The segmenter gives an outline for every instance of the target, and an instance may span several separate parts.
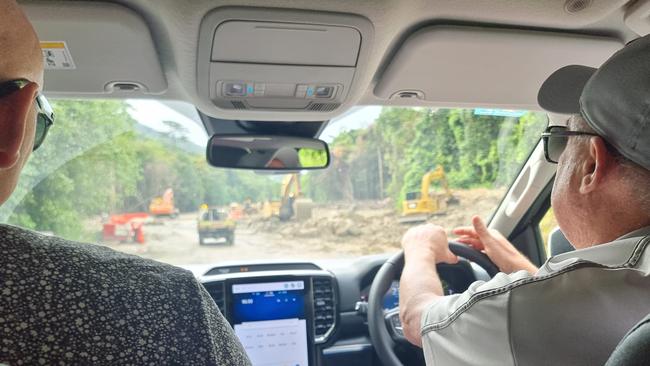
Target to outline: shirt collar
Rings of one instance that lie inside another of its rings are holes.
[[[631,232],[612,242],[598,245],[583,249],[560,254],[549,259],[542,268],[542,273],[556,271],[578,261],[586,261],[595,263],[609,267],[618,267],[631,265],[630,261],[638,250],[645,251],[646,244],[648,240],[641,244],[641,239],[650,235],[650,225]],[[640,243],[643,247],[639,247]]]
[[[636,237],[642,237],[650,235],[650,226],[646,226],[636,230],[624,235],[617,239],[618,240],[619,240]]]

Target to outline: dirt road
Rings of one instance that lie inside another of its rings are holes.
[[[145,244],[125,243],[101,243],[116,250],[177,265],[218,263],[224,261],[247,259],[295,258],[299,255],[291,245],[283,245],[284,239],[278,234],[257,233],[244,227],[238,227],[235,236],[235,244],[231,246],[225,244],[224,240],[213,240],[202,246],[199,243],[196,227],[196,214],[184,214],[175,219],[160,219],[154,224],[145,225]],[[315,258],[323,258],[329,253],[318,253],[306,252],[304,257]]]
[[[209,264],[234,260],[259,260],[279,258],[304,259],[337,258],[389,252],[398,250],[401,236],[410,226],[397,223],[399,216],[392,204],[384,202],[357,202],[348,204],[340,203],[314,206],[312,219],[305,221],[280,222],[276,219],[252,218],[238,222],[234,245],[229,246],[222,242],[213,242],[209,245],[199,245],[196,227],[196,213],[184,214],[175,219],[160,219],[145,225],[146,244],[103,243],[114,249],[176,265]],[[460,200],[460,205],[450,206],[444,215],[435,216],[430,220],[450,229],[456,226],[468,224],[472,215],[477,214],[486,218],[497,205],[503,193],[499,190],[476,189],[453,192]]]

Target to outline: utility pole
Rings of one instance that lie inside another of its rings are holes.
[[[377,150],[377,154],[378,170],[379,180],[378,178],[379,184],[379,198],[381,201],[384,197],[384,185],[383,164],[381,152],[381,151],[378,147]]]

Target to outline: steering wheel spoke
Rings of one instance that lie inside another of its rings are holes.
[[[399,307],[398,307],[385,312],[384,317],[385,323],[390,335],[394,342],[399,343],[409,343],[405,336],[403,328],[399,314]]]
[[[375,276],[370,291],[368,301],[368,326],[373,345],[384,366],[402,366],[402,362],[398,358],[393,348],[397,344],[408,342],[405,337],[403,327],[399,318],[399,307],[388,311],[383,310],[383,298],[393,281],[402,271],[404,264],[404,252],[399,252],[384,263]],[[449,242],[449,248],[455,254],[479,265],[492,277],[499,272],[498,267],[483,253],[463,244]]]

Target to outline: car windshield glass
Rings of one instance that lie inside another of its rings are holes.
[[[180,102],[145,100],[67,100],[53,100],[56,122],[42,147],[31,156],[13,196],[0,209],[0,221],[77,241],[105,245],[117,250],[178,265],[214,263],[233,260],[337,258],[397,251],[402,233],[410,226],[429,220],[449,228],[468,224],[473,214],[489,218],[533,149],[548,121],[545,113],[487,109],[441,109],[406,107],[358,107],[330,122],[320,137],[330,144],[331,163],[328,169],[290,174],[261,174],[250,171],[211,168],[206,162],[205,149],[208,138],[193,106]]]

